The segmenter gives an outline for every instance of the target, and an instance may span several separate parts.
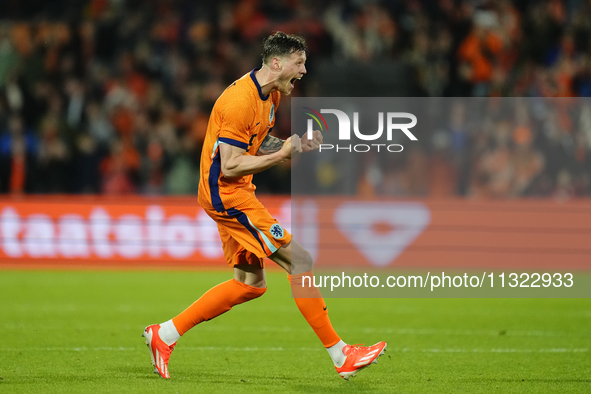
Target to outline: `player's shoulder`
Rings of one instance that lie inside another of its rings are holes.
[[[235,81],[227,87],[221,96],[227,100],[234,100],[238,99],[243,100],[251,100],[254,96],[256,92],[256,89],[251,82],[249,73],[243,76]]]
[[[253,94],[245,82],[244,77],[237,80],[228,86],[216,101],[213,112],[218,113],[230,114],[235,113],[241,113],[249,108],[252,108],[254,99]]]

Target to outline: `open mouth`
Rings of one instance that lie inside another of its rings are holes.
[[[302,78],[300,77],[295,77],[291,79],[290,82],[292,88],[294,88],[294,85],[296,80],[300,80]]]

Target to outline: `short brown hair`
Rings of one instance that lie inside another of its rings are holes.
[[[308,52],[308,49],[304,38],[296,35],[289,35],[278,30],[277,32],[267,37],[263,42],[263,50],[262,57],[263,63],[267,64],[270,59],[276,56],[282,56],[289,55],[296,52],[304,52],[307,56]]]

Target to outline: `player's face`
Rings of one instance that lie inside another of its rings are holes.
[[[307,72],[305,66],[306,56],[304,52],[296,52],[287,56],[282,59],[282,70],[281,75],[278,81],[279,83],[278,89],[282,94],[289,95],[294,88],[295,81],[300,79]]]

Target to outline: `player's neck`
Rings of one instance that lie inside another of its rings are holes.
[[[272,92],[278,90],[276,84],[278,76],[272,72],[267,66],[263,65],[259,70],[255,71],[254,75],[261,89],[262,94],[265,96],[269,95]]]

